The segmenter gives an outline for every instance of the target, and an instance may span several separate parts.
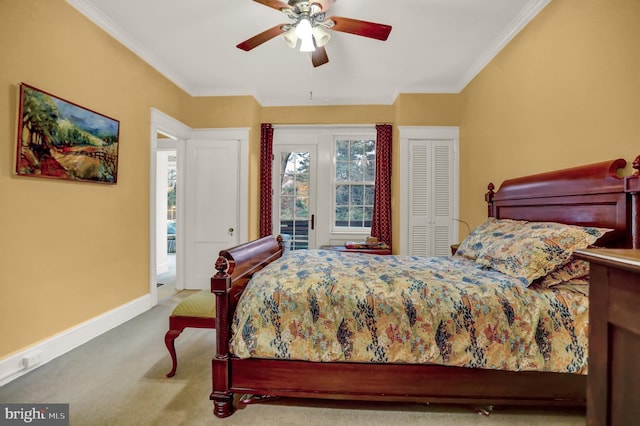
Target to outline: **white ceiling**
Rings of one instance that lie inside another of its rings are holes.
[[[331,41],[325,46],[330,62],[317,68],[311,65],[310,55],[287,47],[278,36],[248,52],[236,48],[237,44],[277,24],[290,22],[283,13],[250,0],[66,0],[74,7],[192,96],[253,95],[262,106],[305,105],[392,104],[399,93],[458,93],[550,0],[337,0],[327,14],[392,25],[393,29],[386,42],[333,31]]]

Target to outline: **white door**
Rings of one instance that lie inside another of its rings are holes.
[[[458,144],[458,129],[454,127],[400,127],[401,162],[406,166],[401,167],[401,209],[403,221],[401,228],[401,254],[424,256],[446,256],[450,254],[450,245],[457,242],[458,236],[457,222],[458,218],[458,162],[456,153]]]
[[[240,243],[238,227],[247,225],[239,223],[240,194],[246,197],[246,188],[243,192],[240,187],[240,149],[238,140],[218,140],[208,139],[191,139],[186,142],[185,185],[185,222],[184,242],[185,276],[184,289],[206,289],[210,287],[210,278],[216,272],[214,266],[220,250],[232,247]]]
[[[421,256],[445,256],[449,254],[452,242],[453,222],[453,180],[451,176],[451,162],[453,157],[452,144],[448,141],[411,140],[409,148],[410,153],[409,176],[409,254]]]

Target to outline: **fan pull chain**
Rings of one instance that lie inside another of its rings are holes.
[[[314,81],[313,76],[314,78],[313,71],[314,71],[313,67],[309,67],[309,101],[313,101],[313,93]]]

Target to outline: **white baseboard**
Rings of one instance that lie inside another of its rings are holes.
[[[151,308],[151,294],[143,296],[65,331],[23,350],[8,356],[0,360],[0,387],[8,383],[63,354],[145,312]]]

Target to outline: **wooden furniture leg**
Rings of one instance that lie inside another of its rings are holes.
[[[215,296],[208,290],[201,290],[180,302],[174,309],[169,319],[169,329],[165,335],[165,344],[170,354],[172,361],[172,368],[166,377],[173,377],[177,369],[177,357],[175,349],[175,340],[182,332],[186,327],[197,328],[207,328],[216,329],[215,320]]]

